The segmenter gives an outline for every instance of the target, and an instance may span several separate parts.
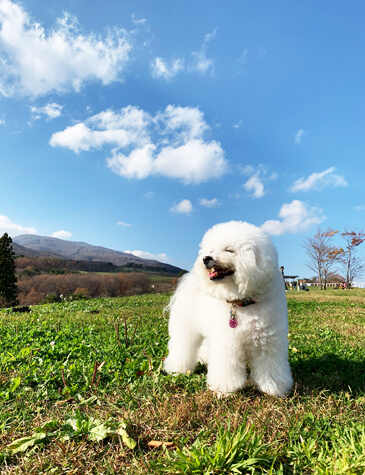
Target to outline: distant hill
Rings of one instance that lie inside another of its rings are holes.
[[[15,242],[14,238],[13,237],[12,247],[15,254],[15,255],[19,256],[20,255],[30,257],[42,257],[55,258],[62,259],[62,256],[54,253],[47,252],[34,250],[30,248],[25,247]]]
[[[95,246],[82,242],[67,241],[57,238],[26,234],[13,238],[13,249],[16,255],[22,255],[32,257],[51,257],[81,261],[111,263],[118,267],[140,268],[147,270],[153,270],[157,272],[164,272],[172,275],[176,275],[180,273],[182,269],[171,265],[154,260],[143,259],[128,253],[117,251],[99,246]]]

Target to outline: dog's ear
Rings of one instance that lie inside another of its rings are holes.
[[[256,263],[260,268],[261,266],[261,261],[262,263],[261,254],[259,247],[255,245],[254,250]]]
[[[256,244],[253,240],[249,240],[242,244],[241,249],[242,252],[252,251],[255,252],[257,248]]]
[[[260,266],[261,258],[261,254],[259,248],[254,240],[249,240],[244,243],[241,248],[241,252],[244,253],[250,253],[252,257],[256,264],[256,265]]]

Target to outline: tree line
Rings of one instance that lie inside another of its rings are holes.
[[[364,263],[363,258],[359,252],[359,247],[365,240],[365,233],[361,231],[352,231],[346,230],[343,232],[329,228],[325,229],[318,228],[316,234],[312,237],[305,238],[303,245],[308,258],[307,267],[316,273],[319,284],[321,289],[326,289],[328,278],[334,268],[341,271],[347,288],[351,288],[354,281],[362,277],[364,270]],[[334,240],[336,236],[341,236],[342,240],[342,245],[335,245]]]
[[[42,258],[38,260],[28,257],[16,258],[12,248],[12,239],[6,232],[0,239],[0,308],[13,307],[17,305],[26,306],[65,299],[108,297],[113,297],[146,293],[151,292],[161,292],[171,290],[172,284],[172,279],[167,279],[156,282],[152,285],[152,281],[146,274],[138,272],[100,273],[81,273],[62,268],[61,261],[54,259]],[[32,265],[37,262],[37,269]]]
[[[36,256],[38,257],[18,255],[15,260],[17,273],[20,276],[27,276],[45,274],[43,273],[63,274],[75,272],[99,272],[114,273],[139,271],[144,272],[158,273],[160,275],[164,274],[167,276],[177,276],[180,270],[171,266],[166,266],[162,264],[159,266],[154,266],[144,265],[133,262],[129,262],[122,266],[118,266],[110,262],[88,261],[69,259],[64,259],[52,257],[46,257]]]
[[[17,287],[19,304],[23,306],[34,305],[41,303],[54,302],[60,301],[68,299],[114,297],[147,293],[152,291],[152,284],[150,278],[143,274],[136,273],[101,274],[89,273],[87,274],[71,274],[49,275],[41,275],[19,279]]]

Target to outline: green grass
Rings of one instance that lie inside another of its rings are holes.
[[[220,400],[206,389],[206,370],[201,366],[192,374],[170,376],[163,373],[162,366],[167,346],[167,316],[162,312],[169,299],[168,294],[70,302],[33,307],[31,314],[18,314],[0,310],[0,473],[5,474],[21,473],[126,474],[180,473],[185,474],[269,473],[274,474],[365,474],[365,290],[312,290],[308,292],[287,292],[290,324],[290,344],[289,355],[295,381],[293,392],[286,399],[278,399],[259,393],[250,383],[237,395]]]

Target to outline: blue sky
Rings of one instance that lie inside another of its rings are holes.
[[[262,227],[271,234],[287,273],[311,277],[302,244],[305,237],[314,235],[318,227],[358,230],[364,227],[365,209],[364,179],[365,123],[364,2],[354,1],[205,1],[98,1],[0,0],[0,234],[7,232],[12,236],[29,233],[82,241],[157,259],[188,269],[193,265],[203,233],[213,224],[234,219],[247,221]]]

